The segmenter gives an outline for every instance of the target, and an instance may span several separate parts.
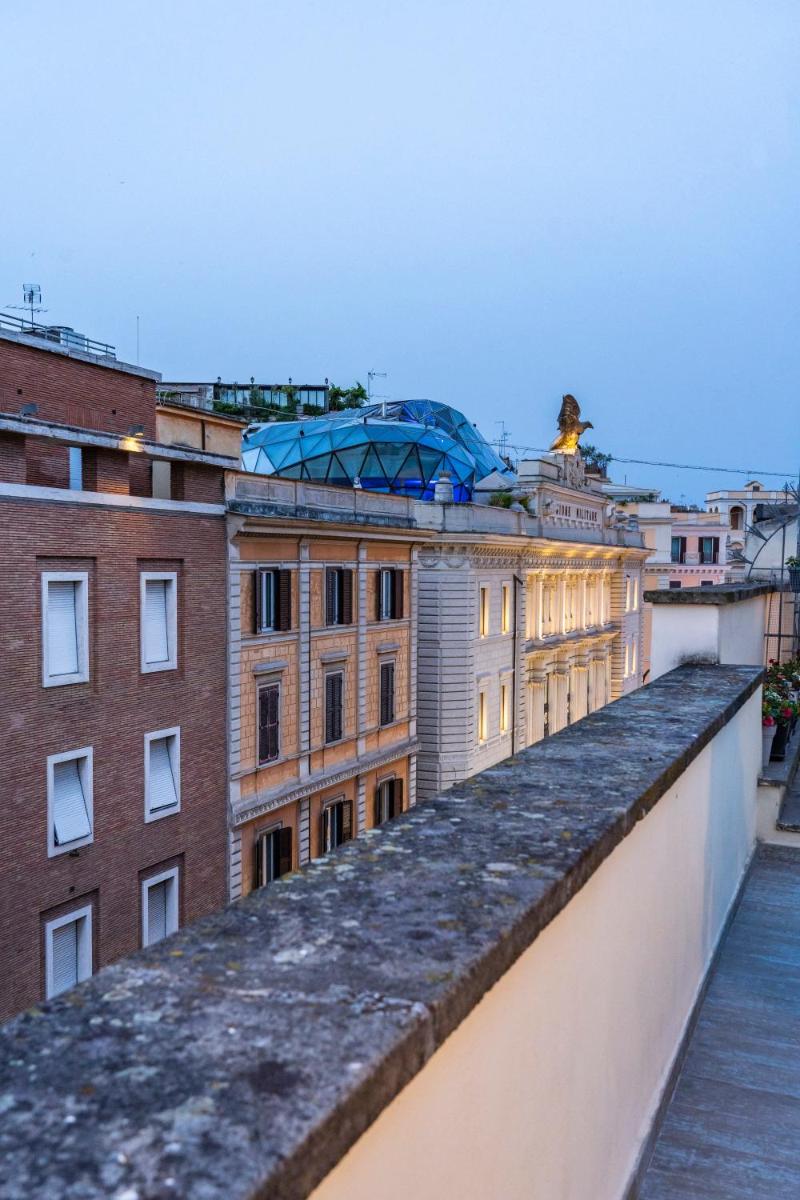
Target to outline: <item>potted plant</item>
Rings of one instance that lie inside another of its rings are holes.
[[[792,591],[796,593],[800,593],[800,556],[789,556],[786,560],[789,576],[789,584]]]

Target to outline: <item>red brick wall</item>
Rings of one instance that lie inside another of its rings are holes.
[[[0,520],[7,533],[0,590],[4,620],[4,691],[0,732],[0,1017],[39,1001],[44,995],[43,918],[94,901],[94,969],[136,949],[140,943],[140,877],[176,859],[181,867],[181,922],[189,922],[225,902],[226,786],[225,538],[223,518],[99,509],[87,504],[28,502],[0,499]],[[90,576],[90,682],[62,687],[42,688],[40,573],[49,569],[84,569]],[[76,853],[47,858],[46,756],[87,746],[94,749],[94,842]],[[139,656],[139,571],[152,568],[178,571],[179,669],[141,675]],[[144,733],[178,725],[181,729],[181,812],[150,823],[144,823]]]
[[[126,433],[132,424],[144,425],[144,437],[155,438],[155,381],[119,370],[81,361],[61,353],[0,339],[0,411],[18,414],[23,404],[36,403],[38,407],[37,418],[117,433]]]
[[[0,433],[0,480],[12,483],[26,483],[26,474],[25,439],[19,435],[4,433]]]

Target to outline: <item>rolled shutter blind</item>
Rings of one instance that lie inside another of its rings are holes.
[[[340,740],[343,735],[343,674],[338,674],[334,676],[334,736],[335,740]]]
[[[158,810],[177,805],[178,801],[178,793],[169,744],[170,738],[161,738],[150,741],[149,798],[150,811]]]
[[[77,583],[72,581],[51,581],[47,586],[48,674],[54,676],[78,673],[79,668],[78,634],[77,629]]]
[[[325,741],[330,742],[334,740],[334,717],[333,713],[334,707],[334,676],[328,675],[325,680]]]
[[[352,803],[349,801],[343,801],[341,807],[341,838],[342,842],[352,839]]]
[[[167,596],[168,580],[145,580],[145,659],[147,663],[167,662],[170,658],[169,647]]]
[[[52,931],[52,995],[57,995],[76,985],[78,981],[78,921],[70,921]]]
[[[382,585],[383,571],[379,569],[375,573],[376,589],[375,587],[376,607],[376,620],[382,620]]]
[[[77,758],[54,764],[53,773],[53,815],[55,840],[56,844],[61,845],[89,836],[92,831]]]
[[[148,922],[148,946],[163,939],[167,934],[167,892],[168,884],[165,880],[151,886],[147,890]]]

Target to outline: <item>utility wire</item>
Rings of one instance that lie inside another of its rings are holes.
[[[623,463],[680,469],[688,469],[702,471],[755,476],[773,476],[782,478],[786,481],[796,475],[797,471],[787,472],[780,472],[764,470],[760,471],[753,468],[741,469],[669,462],[653,460],[642,460],[614,455],[609,455],[610,461]],[[522,452],[548,453],[548,449],[543,447],[523,446],[506,442],[506,448]]]

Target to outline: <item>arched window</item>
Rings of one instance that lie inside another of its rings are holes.
[[[743,510],[740,506],[735,506],[730,509],[730,522],[732,530],[741,530],[743,527]]]

